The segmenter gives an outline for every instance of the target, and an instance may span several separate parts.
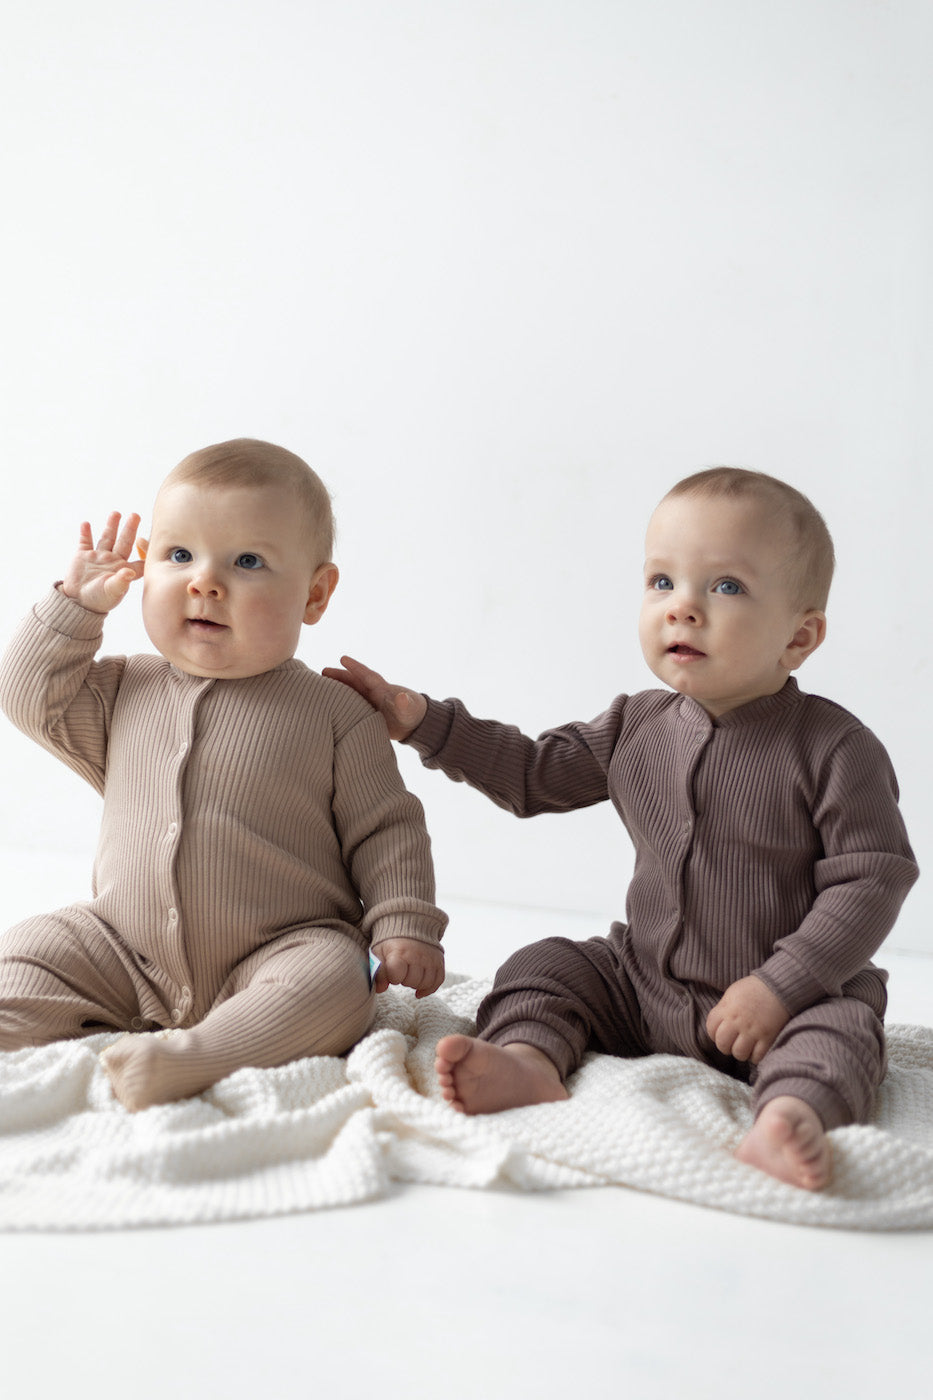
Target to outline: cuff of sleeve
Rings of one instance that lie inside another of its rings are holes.
[[[370,945],[374,951],[383,943],[398,938],[403,938],[412,942],[419,942],[436,949],[443,955],[444,950],[438,936],[426,936],[423,930],[418,929],[408,922],[400,921],[398,928],[381,924],[379,928],[373,935]]]
[[[403,938],[439,947],[448,921],[447,915],[435,907],[427,904],[414,907],[409,903],[407,908],[383,910],[375,909],[371,918],[364,918],[362,931],[370,940],[370,945],[375,948],[378,944],[394,938]]]
[[[442,703],[425,696],[428,708],[425,716],[421,723],[403,742],[415,749],[423,759],[429,759],[439,752],[445,743],[450,729],[451,717],[448,707]]]
[[[794,1015],[828,996],[828,990],[802,966],[783,951],[774,955],[761,968],[755,969],[754,975],[766,985],[780,1000],[790,1014]]]
[[[63,593],[57,582],[47,595],[34,607],[34,615],[39,622],[49,629],[74,640],[92,641],[102,637],[104,614],[90,611]]]

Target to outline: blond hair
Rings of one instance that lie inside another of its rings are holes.
[[[808,498],[795,488],[776,478],[761,472],[740,468],[721,466],[697,472],[677,483],[667,494],[667,498],[689,495],[735,500],[753,500],[768,508],[776,529],[784,528],[791,542],[786,567],[787,580],[795,606],[805,611],[825,609],[834,572],[835,562],[833,542],[823,517]]]
[[[160,489],[181,483],[207,487],[236,487],[259,488],[278,486],[292,493],[298,509],[304,512],[315,567],[332,560],[335,529],[330,495],[320,478],[304,460],[286,449],[268,442],[247,438],[239,438],[212,445],[189,454],[171,471]]]

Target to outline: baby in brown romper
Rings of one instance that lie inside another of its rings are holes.
[[[383,712],[393,738],[410,740],[426,764],[468,782],[517,815],[565,811],[610,799],[634,842],[636,859],[624,923],[614,924],[607,939],[547,939],[508,958],[477,1015],[478,1037],[448,1036],[437,1047],[437,1069],[443,1096],[462,1113],[484,1113],[567,1097],[566,1081],[589,1049],[622,1056],[668,1053],[691,1055],[751,1083],[755,1122],[737,1150],[738,1158],[794,1185],[818,1190],[832,1173],[828,1130],[866,1119],[885,1069],[885,974],[871,963],[917,873],[898,807],[895,777],[883,746],[856,718],[832,702],[800,692],[792,674],[822,642],[834,560],[830,535],[814,506],[792,487],[759,473],[721,467],[685,479],[663,498],[648,525],[640,639],[647,664],[669,689],[620,696],[593,722],[564,725],[531,740],[512,727],[473,718],[459,701],[436,702],[396,686],[347,657],[344,671],[324,671],[352,686]]]

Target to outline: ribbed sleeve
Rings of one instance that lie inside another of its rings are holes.
[[[22,731],[63,760],[102,793],[106,763],[106,743],[110,717],[123,669],[123,659],[114,658],[93,668],[93,656],[102,639],[103,615],[89,612],[55,588],[36,606],[15,634],[0,667],[0,704],[8,717]]]
[[[436,702],[429,699],[427,714],[416,732],[407,741],[418,751],[427,768],[441,768],[449,778],[474,786],[502,807],[520,817],[573,810],[603,801],[608,797],[605,753],[594,753],[591,744],[599,750],[601,733],[615,733],[618,718],[611,711],[590,726],[553,729],[533,741],[515,727],[473,717],[458,699]]]

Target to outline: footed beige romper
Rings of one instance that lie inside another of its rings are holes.
[[[367,1030],[374,1012],[367,950],[394,936],[438,944],[447,920],[436,907],[430,846],[419,802],[403,786],[382,719],[347,688],[323,678],[295,659],[256,677],[224,681],[184,674],[157,654],[96,659],[104,619],[55,590],[30,613],[8,650],[0,675],[0,701],[14,723],[90,782],[105,799],[91,901],[23,921],[0,939],[0,1050],[114,1029],[180,1028],[213,1082],[243,1065],[274,1066],[307,1054],[343,1053]]]

